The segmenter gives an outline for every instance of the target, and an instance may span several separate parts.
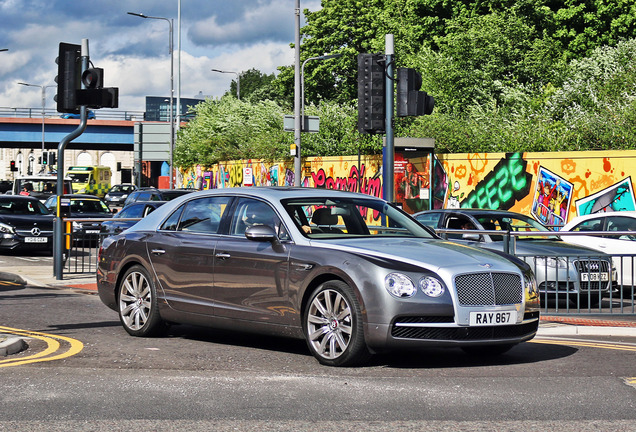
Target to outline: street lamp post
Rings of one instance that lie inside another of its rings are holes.
[[[21,82],[17,82],[20,85],[31,87],[37,87],[41,89],[41,103],[42,111],[41,110],[42,119],[42,167],[44,167],[44,162],[45,154],[44,156],[45,148],[45,114],[46,92],[46,88],[56,87],[53,85],[39,85]]]
[[[170,127],[170,172],[169,185],[170,189],[174,189],[173,181],[174,161],[173,159],[175,134],[174,127],[174,110],[173,106],[174,96],[174,69],[173,62],[174,64],[173,45],[173,20],[163,17],[148,16],[140,13],[127,12],[131,15],[143,18],[152,19],[163,20],[167,22],[169,26],[169,43],[170,65],[170,111],[169,115]]]
[[[211,69],[211,71],[215,72],[224,73],[231,73],[236,75],[237,77],[237,99],[240,100],[240,74],[237,72],[231,71],[227,71],[215,69]]]

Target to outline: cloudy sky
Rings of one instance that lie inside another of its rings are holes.
[[[145,96],[170,96],[169,24],[166,20],[146,19],[126,14],[131,12],[174,19],[175,98],[177,94],[177,20],[178,0],[0,0],[0,49],[7,48],[7,52],[0,52],[0,108],[41,107],[41,93],[39,89],[26,87],[16,84],[22,82],[40,85],[55,85],[54,79],[57,74],[56,59],[60,42],[81,44],[82,39],[88,39],[91,60],[95,66],[104,68],[104,83],[106,87],[119,87],[119,110],[145,110]],[[194,97],[200,93],[217,98],[226,92],[236,75],[211,72],[212,68],[239,72],[254,68],[268,74],[276,71],[277,65],[293,65],[294,53],[290,46],[294,39],[295,17],[295,0],[181,0],[181,98]],[[300,0],[301,9],[318,10],[321,0]],[[53,99],[56,89],[47,89],[46,108],[56,108]]]

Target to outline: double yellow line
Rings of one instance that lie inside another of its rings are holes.
[[[636,352],[636,346],[632,344],[609,343],[603,342],[592,342],[580,340],[562,339],[546,339],[538,337],[530,341],[534,343],[576,346],[597,348],[627,351],[631,351]]]
[[[11,359],[0,360],[0,368],[4,367],[22,365],[32,363],[57,360],[72,356],[80,352],[83,348],[83,343],[78,340],[62,336],[43,333],[0,326],[0,332],[12,334],[22,337],[39,339],[45,342],[47,346],[45,350],[29,356]],[[70,348],[64,352],[56,354],[60,349],[60,341],[68,343]]]

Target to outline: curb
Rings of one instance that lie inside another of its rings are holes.
[[[5,357],[9,355],[18,353],[26,349],[28,345],[23,339],[10,335],[0,334],[0,356]]]

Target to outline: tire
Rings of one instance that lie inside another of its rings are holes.
[[[135,265],[126,272],[119,285],[118,290],[118,307],[120,320],[124,328],[130,335],[144,337],[155,336],[165,330],[166,326],[161,319],[158,311],[156,291],[154,284],[145,268],[139,265]]]
[[[307,343],[311,352],[321,364],[329,366],[352,366],[366,362],[371,356],[364,340],[361,308],[351,288],[345,282],[334,280],[323,283],[311,294],[303,316],[304,329]]]
[[[499,345],[475,346],[466,346],[461,348],[466,354],[479,356],[484,357],[492,357],[496,356],[501,355],[507,352],[515,346],[515,344],[503,344]]]

